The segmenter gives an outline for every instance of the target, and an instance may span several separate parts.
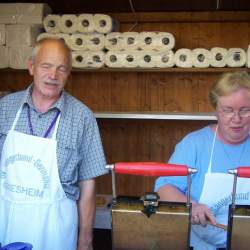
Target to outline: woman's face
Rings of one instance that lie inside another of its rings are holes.
[[[240,143],[245,140],[248,136],[250,131],[250,90],[243,88],[241,88],[226,96],[219,97],[216,110],[216,114],[218,121],[218,138],[222,140],[225,143],[232,144],[236,144]]]

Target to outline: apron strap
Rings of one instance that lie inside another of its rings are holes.
[[[213,140],[211,152],[210,156],[208,169],[207,173],[211,173],[212,164],[212,160],[214,151],[216,136],[217,136],[218,125],[217,124],[215,131]]]
[[[61,112],[58,110],[55,117],[54,118],[51,124],[45,134],[44,137],[45,138],[47,137],[54,125],[55,125],[55,126],[52,137],[51,138],[55,140],[56,140],[57,129],[58,129],[60,117],[61,116]],[[22,104],[21,106],[17,112],[13,123],[10,130],[13,131],[15,129],[16,125],[21,113],[23,106]],[[30,112],[30,108],[28,105],[28,113]],[[31,120],[28,117],[29,121]],[[31,127],[32,129],[32,124]],[[33,133],[33,128],[32,131]]]
[[[23,105],[21,105],[21,106],[18,111],[17,110],[16,116],[12,125],[11,129],[9,130],[13,131],[15,128],[17,122],[21,113]]]
[[[47,130],[45,132],[43,136],[43,138],[47,138],[52,129],[58,120],[58,118],[60,114],[60,110],[57,110],[56,114]],[[28,123],[31,135],[35,135],[34,134],[33,128],[31,120],[30,108],[28,104],[27,109],[28,119]],[[57,125],[58,127],[58,124]]]

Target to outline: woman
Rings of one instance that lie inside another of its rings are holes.
[[[241,166],[250,166],[250,140],[249,136],[250,126],[250,76],[245,72],[236,72],[234,73],[226,73],[212,86],[209,96],[211,105],[214,107],[217,119],[217,123],[203,128],[187,135],[181,142],[177,144],[174,152],[169,161],[171,163],[184,164],[197,169],[198,173],[192,176],[191,196],[192,200],[191,235],[190,245],[194,247],[194,250],[202,250],[206,249],[213,250],[226,247],[226,231],[214,226],[216,223],[227,224],[228,216],[228,207],[231,202],[231,194],[232,190],[233,176],[228,174],[228,169],[232,169]],[[155,186],[155,190],[159,193],[161,200],[174,201],[186,201],[186,179],[183,177],[161,177],[156,180]],[[237,189],[236,204],[250,204],[250,179],[239,178]]]

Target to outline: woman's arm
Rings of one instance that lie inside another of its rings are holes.
[[[196,224],[200,224],[204,226],[208,224],[212,224],[214,225],[216,224],[216,220],[214,216],[211,212],[209,208],[204,204],[201,204],[196,202],[192,200],[192,210],[191,223]],[[172,185],[165,185],[161,187],[160,187],[158,191],[159,197],[160,195],[160,200],[164,201],[183,202],[187,202],[187,196],[184,194],[182,192]]]

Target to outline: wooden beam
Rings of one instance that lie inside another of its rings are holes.
[[[111,16],[116,19],[121,23],[133,23],[137,19],[138,23],[159,22],[171,22],[208,22],[250,22],[250,11],[204,11],[202,12],[154,12],[122,13],[110,13]]]

